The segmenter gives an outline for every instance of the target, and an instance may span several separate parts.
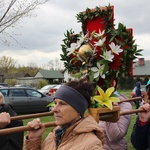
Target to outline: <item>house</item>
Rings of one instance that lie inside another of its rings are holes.
[[[22,77],[32,77],[27,73],[16,73],[12,74],[9,74],[5,76],[5,79],[16,79]]]
[[[64,75],[59,71],[55,70],[39,70],[35,75],[34,77],[25,77],[17,78],[17,84],[27,84],[32,85],[30,84],[35,85],[41,80],[48,80],[50,84],[51,83],[56,83],[54,82],[62,83],[64,79]]]
[[[139,58],[138,61],[136,61],[133,65],[133,77],[135,78],[140,77],[142,79],[146,78],[144,77],[150,78],[150,60],[146,60],[143,58]]]
[[[49,83],[54,83],[56,81],[60,83],[62,83],[64,79],[64,76],[60,71],[56,70],[39,70],[34,77],[35,78],[41,80],[41,79],[45,79],[49,81]]]

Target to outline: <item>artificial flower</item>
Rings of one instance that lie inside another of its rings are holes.
[[[105,36],[104,38],[98,40],[100,41],[97,42],[93,42],[95,43],[94,46],[103,46],[103,45],[106,40]]]
[[[98,85],[97,89],[100,95],[97,95],[93,97],[94,100],[98,102],[101,106],[105,106],[112,110],[113,106],[112,103],[115,102],[119,102],[120,101],[119,98],[110,96],[112,95],[114,91],[114,87],[111,87],[106,90],[106,92],[104,92]]]
[[[107,51],[105,52],[104,50],[103,55],[100,55],[101,57],[108,61],[112,62],[114,57],[115,56],[111,54],[111,51]]]
[[[94,78],[96,78],[100,76],[101,78],[105,79],[105,74],[103,72],[105,65],[103,64],[101,64],[97,62],[97,67],[92,67],[91,70],[92,71],[94,72]]]
[[[75,49],[76,51],[77,45],[76,43],[71,43],[70,47],[67,48],[68,54],[67,53],[68,56],[73,53],[74,53]]]
[[[122,49],[121,49],[119,45],[115,45],[114,41],[113,43],[112,41],[110,45],[109,43],[110,49],[111,47],[112,52],[118,55],[120,55],[118,54],[124,50]]]
[[[77,42],[77,48],[79,48],[80,47],[82,43],[86,41],[87,43],[88,39],[89,38],[87,38],[89,33],[88,32],[85,36],[82,32],[81,35],[81,36],[76,39],[78,39]]]
[[[68,79],[72,79],[73,80],[74,79],[69,73],[67,69],[66,69],[64,73],[64,81],[68,82],[67,81]]]
[[[105,30],[102,31],[102,33],[100,29],[99,28],[99,33],[95,33],[94,37],[98,38],[103,36],[105,32]]]

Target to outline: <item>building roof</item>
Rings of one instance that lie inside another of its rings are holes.
[[[39,70],[39,73],[45,78],[50,79],[48,78],[59,79],[63,79],[64,77],[64,76],[60,71],[54,70]]]
[[[32,77],[27,73],[15,73],[13,74],[9,74],[5,76],[5,78],[10,79],[14,79],[24,77]]]
[[[144,64],[140,65],[138,62],[138,61],[134,63],[133,68],[133,75],[136,76],[150,76],[150,60],[144,60]]]

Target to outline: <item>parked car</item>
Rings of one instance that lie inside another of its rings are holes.
[[[146,94],[146,85],[141,85],[141,90],[142,96],[143,98]],[[136,91],[135,93],[136,88],[135,86],[131,93],[131,97],[133,98],[136,97]]]
[[[6,104],[10,104],[17,113],[20,114],[37,113],[49,111],[49,108],[47,106],[49,103],[53,101],[52,97],[45,95],[36,90],[32,88],[24,87],[2,87],[4,88],[0,88],[0,92],[4,95],[5,101]]]
[[[0,83],[0,88],[3,87],[8,87],[8,84],[6,83]]]
[[[53,84],[50,84],[52,85],[47,85],[38,90],[40,92],[46,95],[48,95],[48,93],[50,89],[55,87],[57,85]]]
[[[33,87],[27,84],[16,84],[18,85],[14,85],[14,87],[24,87],[33,88]]]
[[[48,93],[48,95],[53,97],[55,93],[57,90],[58,89],[59,89],[61,85],[56,85],[56,86],[50,89]]]

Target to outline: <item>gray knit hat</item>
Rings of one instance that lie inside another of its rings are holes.
[[[88,102],[87,101],[78,91],[71,87],[70,86],[62,85],[56,92],[54,96],[54,99],[58,98],[59,99],[60,99],[66,102],[74,108],[81,116],[82,118],[84,114],[84,113],[88,106]]]

